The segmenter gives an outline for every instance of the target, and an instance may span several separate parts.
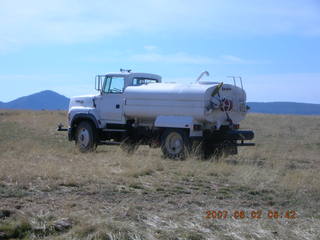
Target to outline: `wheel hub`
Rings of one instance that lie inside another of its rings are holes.
[[[80,146],[85,147],[87,147],[89,143],[90,139],[90,136],[88,130],[84,128],[82,128],[79,133],[78,137],[78,141],[80,145]]]
[[[175,133],[170,133],[167,137],[165,142],[166,148],[170,154],[178,154],[182,152],[183,148],[183,140],[181,136],[179,134]]]

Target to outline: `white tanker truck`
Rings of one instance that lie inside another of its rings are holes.
[[[58,131],[68,131],[68,139],[75,142],[80,152],[86,152],[94,150],[96,146],[104,144],[113,145],[120,145],[128,151],[134,151],[141,143],[153,147],[160,147],[165,157],[176,159],[182,159],[192,152],[202,157],[207,158],[213,155],[219,156],[223,154],[237,154],[237,146],[253,146],[255,143],[245,143],[244,140],[252,140],[254,136],[252,131],[239,130],[240,121],[244,119],[248,109],[246,102],[246,95],[244,90],[235,84],[226,84],[215,82],[201,81],[204,74],[210,75],[204,71],[195,83],[186,84],[168,83],[162,83],[159,75],[144,73],[134,73],[129,70],[122,70],[118,73],[111,73],[96,76],[96,89],[100,94],[75,97],[71,98],[68,113],[68,129],[59,124]]]

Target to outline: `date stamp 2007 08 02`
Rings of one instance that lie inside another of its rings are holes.
[[[295,210],[286,210],[282,211],[278,210],[251,210],[247,211],[243,210],[235,210],[231,211],[227,210],[209,210],[205,212],[206,214],[203,218],[210,219],[231,219],[229,218],[236,219],[295,219],[299,216]]]

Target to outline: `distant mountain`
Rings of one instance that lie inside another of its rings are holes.
[[[68,108],[69,102],[69,98],[68,98],[53,91],[47,90],[46,91],[42,91],[31,95],[18,98],[12,101],[6,103],[0,102],[0,108],[5,109],[14,109],[37,110],[67,110]]]
[[[47,90],[27,96],[18,98],[10,102],[4,103],[0,101],[0,109],[16,109],[39,110],[67,110],[69,103],[69,98],[68,98],[53,91]],[[278,114],[287,114],[310,115],[320,115],[320,104],[297,103],[295,102],[249,102],[247,103],[250,107],[249,112],[257,113]]]
[[[260,113],[277,114],[288,114],[309,115],[320,115],[320,104],[299,103],[293,102],[249,102],[246,104],[250,106],[250,112]]]

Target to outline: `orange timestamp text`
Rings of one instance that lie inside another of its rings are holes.
[[[232,211],[226,210],[208,210],[207,212],[206,210],[206,214],[204,217],[207,219],[227,219],[231,218],[236,219],[296,219],[298,216],[296,211],[292,210],[286,210],[282,211],[276,210],[251,210],[247,211],[243,210],[236,210]]]

